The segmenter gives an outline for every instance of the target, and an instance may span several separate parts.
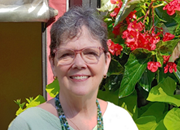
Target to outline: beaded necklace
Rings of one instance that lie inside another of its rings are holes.
[[[60,103],[59,97],[59,93],[55,98],[56,111],[57,110],[58,111],[58,115],[60,120],[62,130],[70,130],[70,128],[67,120],[65,116],[64,112]],[[102,113],[100,109],[100,106],[98,101],[96,98],[97,112],[97,130],[104,130],[103,126],[103,122]]]

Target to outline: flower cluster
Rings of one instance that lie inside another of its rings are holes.
[[[156,44],[160,41],[160,37],[159,36],[161,33],[156,34],[153,30],[150,34],[148,31],[147,31],[143,33],[140,31],[144,30],[144,26],[142,22],[137,22],[136,20],[134,21],[129,23],[127,28],[128,29],[124,31],[123,34],[122,38],[126,40],[125,43],[127,46],[131,48],[131,50],[136,50],[134,49],[141,48],[146,49],[150,51],[155,50],[156,48]]]
[[[174,69],[175,72],[177,72],[177,65],[173,62],[169,62],[169,59],[171,55],[167,56],[163,56],[163,60],[164,58],[163,63],[163,64],[167,64],[166,65],[164,68],[164,73],[168,73],[166,72],[170,71],[168,72],[172,73]]]
[[[176,35],[171,34],[167,32],[168,33],[165,33],[164,37],[163,35],[163,39],[164,43],[166,41],[172,40],[175,36]]]
[[[115,7],[114,10],[110,15],[112,17],[116,17],[123,3],[121,0],[110,0],[111,3],[117,5],[116,9]]]
[[[149,71],[150,70],[152,72],[156,72],[157,71],[160,66],[161,68],[161,66],[160,62],[157,62],[152,61],[148,62],[148,63],[147,67]]]
[[[163,30],[162,27],[157,34],[156,32],[155,34],[154,27],[151,32],[146,31],[142,32],[145,28],[144,24],[140,21],[141,22],[137,22],[135,13],[137,12],[135,11],[134,11],[130,13],[130,14],[126,19],[128,25],[127,30],[124,31],[123,34],[122,38],[126,40],[125,43],[127,46],[131,48],[131,50],[136,50],[134,49],[141,48],[146,49],[150,51],[151,51],[156,49],[156,45],[160,40],[160,39],[159,35],[163,35],[163,41],[165,41],[172,40],[175,36],[173,34],[167,33],[163,34]]]
[[[107,42],[108,48],[110,52],[112,55],[116,55],[116,56],[120,55],[122,50],[123,50],[123,47],[121,45],[117,44],[115,44],[110,38]]]
[[[167,73],[169,69],[170,74],[171,72],[172,74],[173,70],[176,72],[177,72],[177,65],[173,62],[168,62],[164,68],[164,73]]]
[[[163,10],[167,10],[167,12],[170,16],[171,15],[175,14],[175,11],[180,11],[180,0],[174,0],[170,2],[170,3],[163,7]]]
[[[171,74],[173,71],[173,69],[176,73],[177,71],[177,65],[173,62],[169,62],[169,59],[171,55],[167,56],[163,56],[163,64],[167,64],[166,65],[164,68],[164,73],[167,73],[169,71]],[[160,62],[158,62],[150,61],[149,63],[148,61],[147,68],[147,69],[151,71],[151,72],[155,72],[159,69],[157,68],[162,66],[161,65]]]
[[[166,64],[168,62],[171,55],[167,56],[164,55],[163,58],[163,64]]]

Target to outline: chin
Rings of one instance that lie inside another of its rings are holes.
[[[88,89],[84,90],[79,90],[75,89],[77,90],[72,91],[74,90],[71,91],[73,95],[81,97],[86,96],[94,94],[93,93],[89,91],[86,90]]]
[[[88,94],[88,92],[80,91],[72,91],[73,95],[82,97],[83,96],[89,95]]]

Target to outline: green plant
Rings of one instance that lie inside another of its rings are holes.
[[[180,22],[179,15],[180,7],[179,0],[164,1],[150,0],[101,0],[102,5],[99,11],[104,12],[104,20],[107,24],[109,38],[108,43],[109,50],[112,55],[112,62],[110,66],[107,79],[103,81],[98,94],[98,97],[112,102],[127,109],[131,114],[137,125],[140,130],[173,130],[180,129],[180,125],[178,122],[180,119],[180,115],[178,114],[180,103],[180,95],[178,95],[180,79],[180,63],[179,56],[180,52],[179,48],[180,42]]]
[[[20,113],[29,108],[32,107],[38,106],[40,104],[45,102],[45,100],[43,96],[42,95],[38,95],[35,99],[32,97],[28,98],[30,99],[26,98],[26,101],[28,102],[25,102],[21,103],[21,99],[16,100],[15,102],[19,107],[20,108],[16,111],[16,115],[17,117]]]

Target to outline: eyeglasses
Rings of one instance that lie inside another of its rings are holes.
[[[88,47],[84,48],[80,50],[75,50],[64,48],[59,48],[54,51],[55,55],[55,59],[57,60],[59,65],[67,65],[71,64],[74,60],[77,54],[80,54],[82,58],[86,63],[91,64],[97,64],[101,55],[104,51],[105,50],[101,47]]]

